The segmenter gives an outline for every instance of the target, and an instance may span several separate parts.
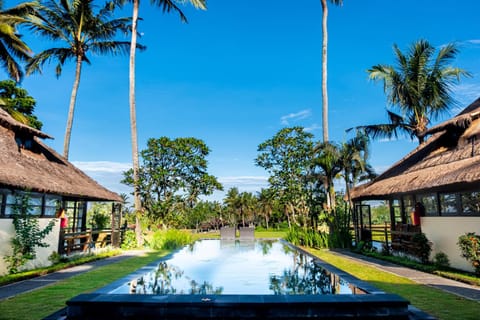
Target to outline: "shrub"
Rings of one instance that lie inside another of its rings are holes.
[[[158,230],[154,232],[150,239],[149,243],[149,247],[154,250],[172,250],[180,248],[184,246],[193,242],[192,234],[189,232],[173,229],[168,230]]]
[[[437,267],[439,269],[448,269],[450,266],[449,258],[448,257],[445,253],[441,252],[437,252],[439,253],[436,253],[433,260],[435,267]]]
[[[129,250],[137,248],[138,246],[136,238],[136,235],[134,230],[127,230],[124,235],[121,246],[121,248],[125,250]]]
[[[459,246],[463,257],[471,263],[474,268],[477,275],[480,275],[480,236],[475,234],[474,232],[469,232],[464,235],[460,236],[457,243]]]
[[[428,263],[431,252],[431,242],[429,241],[424,233],[418,233],[420,234],[416,234],[412,237],[412,241],[414,244],[414,248],[412,253],[421,260],[422,263]]]
[[[305,230],[298,227],[294,227],[287,232],[285,239],[291,243],[295,245],[300,245],[308,247],[317,248],[324,248],[328,247],[328,237],[324,234],[315,231],[311,229]]]

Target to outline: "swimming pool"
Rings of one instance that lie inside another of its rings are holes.
[[[316,259],[293,248],[284,242],[267,240],[257,241],[236,241],[202,240],[173,254],[169,258],[142,270],[130,276],[130,280],[117,287],[115,283],[100,291],[110,294],[257,294],[357,294],[365,292],[322,267]]]
[[[203,240],[184,248],[153,264],[144,267],[132,274],[90,294],[80,295],[68,301],[68,319],[290,319],[324,318],[335,319],[352,318],[375,319],[408,319],[408,301],[398,296],[385,293],[283,241]]]

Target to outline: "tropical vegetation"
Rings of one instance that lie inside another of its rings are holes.
[[[22,123],[39,130],[42,128],[42,123],[34,114],[34,110],[36,106],[36,102],[34,98],[30,96],[26,89],[18,86],[18,83],[12,80],[4,80],[0,82],[0,108],[4,109],[8,113],[16,120]]]
[[[67,123],[65,133],[63,155],[67,160],[69,156],[69,149],[78,89],[80,84],[80,79],[83,63],[92,63],[86,54],[90,53],[100,55],[108,54],[115,55],[128,52],[131,42],[114,40],[119,32],[127,33],[130,29],[130,18],[114,18],[115,4],[107,2],[96,11],[97,7],[92,0],[75,1],[71,0],[47,0],[36,6],[34,12],[25,23],[34,33],[54,42],[55,47],[50,47],[33,56],[26,65],[27,74],[39,72],[44,64],[53,61],[57,61],[55,72],[57,77],[61,76],[63,64],[72,59],[75,63],[75,76],[70,101]]]
[[[141,196],[139,188],[140,178],[140,169],[138,149],[137,127],[136,120],[136,109],[135,86],[136,82],[135,73],[135,67],[137,43],[139,14],[140,0],[120,0],[117,2],[123,4],[127,2],[131,2],[133,8],[131,22],[132,20],[131,31],[130,53],[129,66],[129,95],[130,125],[132,145],[132,179],[134,203],[134,208],[136,215],[136,233],[137,241],[140,245],[143,242],[141,224],[140,222],[142,214]],[[178,5],[180,3],[188,2],[198,9],[206,10],[206,0],[152,0],[151,4],[161,8],[164,13],[168,13],[172,11],[178,13],[182,22],[187,23],[186,17]]]
[[[420,145],[423,141],[430,123],[446,112],[454,105],[455,101],[452,96],[452,86],[459,81],[461,76],[470,76],[468,72],[460,68],[451,65],[458,53],[458,48],[453,44],[448,44],[440,48],[435,57],[436,48],[426,40],[418,40],[411,45],[407,53],[403,53],[396,44],[393,48],[397,64],[395,66],[380,64],[374,66],[368,70],[370,79],[383,82],[384,91],[387,95],[388,105],[398,109],[401,113],[396,113],[391,110],[387,110],[389,123],[360,126],[356,129],[362,129],[373,138],[397,138],[399,133],[403,133],[412,139],[417,139]]]

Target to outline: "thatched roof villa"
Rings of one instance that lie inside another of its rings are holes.
[[[7,112],[0,108],[0,218],[7,218],[12,211],[12,206],[15,202],[18,195],[28,191],[32,209],[31,213],[37,215],[43,225],[47,224],[56,214],[59,208],[65,208],[68,218],[68,231],[84,231],[86,227],[86,201],[101,201],[122,202],[121,196],[103,187],[42,142],[41,139],[52,138],[46,134],[14,120]],[[9,253],[10,247],[10,238],[14,231],[10,219],[0,219],[0,257]],[[43,248],[39,249],[39,255],[45,260],[51,252],[57,250],[59,239],[59,225],[58,220],[53,232],[49,234],[47,241],[52,244],[48,251],[42,252]],[[4,271],[4,260],[0,258],[0,274]]]
[[[369,212],[369,200],[386,200],[390,206],[391,230],[400,230],[410,223],[410,213],[417,202],[422,203],[425,209],[421,221],[421,230],[433,244],[433,253],[442,252],[447,254],[452,266],[467,270],[472,270],[468,262],[461,257],[457,244],[459,236],[468,232],[480,233],[480,99],[477,99],[456,116],[430,129],[425,133],[427,140],[371,182],[359,186],[352,191],[352,196],[357,208],[357,225],[367,225],[364,212]]]

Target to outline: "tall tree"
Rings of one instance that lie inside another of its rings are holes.
[[[327,65],[328,33],[327,25],[328,15],[328,1],[335,5],[342,5],[344,0],[320,0],[322,7],[322,115],[323,137],[323,141],[326,142],[329,140],[328,129],[328,102],[327,79]]]
[[[303,218],[308,213],[305,209],[306,198],[305,191],[306,184],[305,177],[307,174],[310,164],[313,147],[312,134],[305,132],[303,128],[299,127],[283,128],[272,138],[265,141],[258,146],[258,150],[259,154],[255,160],[256,165],[264,168],[270,175],[269,182],[281,201],[284,205],[284,210],[290,225],[292,219],[295,224],[297,212]],[[305,224],[306,219],[302,220]]]
[[[140,168],[140,179],[138,183],[143,207],[147,208],[147,213],[158,222],[168,225],[167,217],[179,203],[184,204],[191,201],[196,202],[196,199],[184,198],[185,194],[189,195],[194,185],[202,187],[197,189],[197,195],[210,195],[214,191],[222,188],[221,184],[207,172],[207,157],[209,153],[209,149],[202,140],[194,138],[177,138],[172,140],[166,137],[162,137],[158,139],[148,139],[147,148],[141,152],[143,164]],[[134,185],[133,174],[133,168],[124,173],[125,179],[121,182],[130,186]]]
[[[75,70],[75,76],[69,106],[68,116],[65,133],[63,156],[68,159],[71,134],[75,108],[83,62],[91,63],[86,53],[102,55],[109,54],[113,55],[127,53],[130,46],[130,41],[116,41],[115,37],[119,31],[129,32],[131,18],[113,18],[115,6],[112,2],[108,2],[95,13],[96,7],[93,0],[46,0],[41,6],[37,8],[35,14],[28,23],[29,27],[37,34],[55,42],[62,46],[47,49],[35,55],[27,65],[27,74],[38,72],[45,63],[53,60],[57,60],[56,71],[57,78],[61,75],[64,63],[68,60],[74,60],[76,65]]]
[[[138,25],[140,0],[119,0],[120,3],[130,2],[133,6],[132,19],[132,26],[130,52],[129,69],[129,89],[130,123],[132,146],[133,178],[134,198],[134,207],[137,217],[137,222],[139,222],[141,213],[142,211],[140,195],[138,187],[139,177],[139,166],[138,145],[136,115],[135,84],[135,66],[137,42],[137,32]],[[179,3],[183,3],[188,2],[198,9],[206,10],[206,0],[150,0],[151,4],[161,8],[164,13],[175,12],[179,14],[181,21],[187,23],[187,18],[177,5]],[[140,223],[137,223],[136,232],[137,242],[142,244]]]
[[[16,29],[18,25],[24,23],[26,18],[32,11],[35,4],[34,2],[26,2],[9,9],[3,9],[3,1],[0,1],[0,62],[10,78],[19,83],[23,77],[23,72],[19,62],[27,62],[32,52],[25,42],[22,41],[20,36],[17,32]]]
[[[455,101],[452,96],[452,85],[460,80],[460,76],[469,76],[469,73],[462,69],[451,65],[457,54],[458,50],[454,44],[449,44],[441,47],[435,57],[436,48],[424,40],[418,40],[411,45],[407,54],[402,53],[396,44],[394,50],[397,64],[395,66],[378,64],[368,70],[370,79],[377,81],[382,81],[389,105],[398,109],[400,113],[387,110],[390,123],[356,127],[362,129],[373,138],[388,138],[397,137],[399,132],[406,134],[412,139],[416,138],[420,144],[424,141],[425,133],[431,121],[435,119],[448,110]]]

